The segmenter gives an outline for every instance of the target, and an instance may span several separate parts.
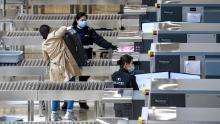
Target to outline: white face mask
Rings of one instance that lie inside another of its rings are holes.
[[[134,72],[135,68],[136,67],[132,66],[128,68],[128,72],[130,73]]]

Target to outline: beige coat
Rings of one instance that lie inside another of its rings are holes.
[[[42,44],[43,56],[45,60],[49,60],[50,62],[50,72],[49,70],[50,76],[50,80],[53,81],[68,81],[71,77],[76,76],[80,76],[81,73],[79,68],[76,62],[66,45],[64,41],[63,37],[66,31],[66,27],[65,26],[63,26],[58,29],[58,30],[50,32],[47,38]]]

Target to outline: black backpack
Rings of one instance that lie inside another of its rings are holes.
[[[74,29],[71,29],[67,31],[64,36],[64,40],[67,46],[75,59],[79,67],[84,66],[87,64],[88,57],[87,56],[82,44],[80,39],[78,35]]]

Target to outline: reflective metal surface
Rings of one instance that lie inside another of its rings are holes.
[[[147,6],[141,5],[127,5],[129,6],[125,6],[124,9],[124,13],[127,15],[135,15],[146,14],[147,10]]]
[[[162,53],[171,52],[176,53],[174,52],[179,53],[203,53],[210,54],[208,53],[213,54],[220,54],[220,44],[216,43],[217,44],[213,43],[152,43],[151,47],[151,51],[154,52],[156,53],[154,54]]]
[[[190,124],[192,123],[193,124],[197,122],[203,122],[204,124],[218,123],[216,122],[220,123],[220,119],[218,115],[218,114],[220,111],[220,109],[218,108],[177,108],[167,107],[161,108],[159,107],[149,108],[149,115],[148,120],[151,121],[163,121],[168,123],[170,121],[176,122],[175,121],[179,122],[184,121]]]
[[[211,32],[211,31],[215,32],[219,31],[220,33],[220,25],[217,23],[190,23],[174,22],[160,22],[162,23],[158,23],[158,30],[161,31],[180,31],[185,32],[183,31],[188,31],[203,32],[201,31],[207,32]]]
[[[193,79],[179,80],[169,80],[163,79],[165,80],[152,80],[152,84],[150,94],[150,98],[151,106],[162,107],[183,107],[190,108],[188,107],[203,108],[220,108],[220,98],[219,100],[220,92],[220,86],[219,82],[220,80],[216,79],[205,79],[197,80]]]
[[[102,102],[105,103],[130,103],[132,102],[133,94],[133,89],[105,89],[103,95]]]
[[[161,92],[166,93],[167,90],[167,93],[201,93],[205,93],[220,94],[220,80],[216,79],[206,79],[196,80],[192,79],[180,80],[181,79],[177,80],[156,79],[152,80],[151,91],[151,93],[157,92],[157,93]]]
[[[208,0],[210,1],[204,0],[192,0],[194,1],[190,0],[159,0],[159,3],[164,4],[198,4],[196,5],[201,4],[220,4],[220,1],[218,0]]]
[[[112,117],[113,118],[109,117],[100,117],[96,119],[97,122],[101,124],[129,124],[129,120],[126,118]]]

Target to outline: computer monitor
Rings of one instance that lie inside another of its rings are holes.
[[[142,32],[145,33],[152,33],[153,30],[155,30],[155,23],[142,23]]]
[[[170,79],[200,79],[201,78],[200,75],[196,75],[183,73],[175,73],[171,72],[170,75]]]

